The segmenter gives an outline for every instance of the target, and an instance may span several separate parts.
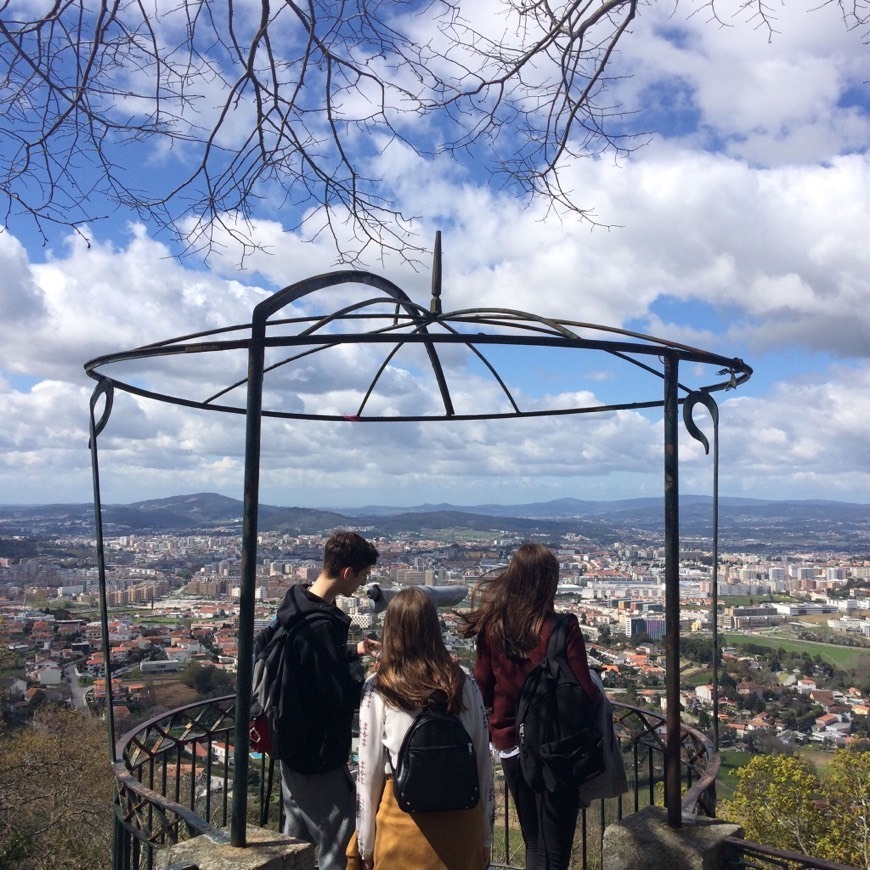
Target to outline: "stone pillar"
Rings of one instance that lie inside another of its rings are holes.
[[[670,828],[667,823],[667,811],[664,807],[649,806],[636,813],[628,816],[606,828],[603,841],[603,870],[716,870],[722,870],[724,859],[724,837],[743,835],[740,825],[703,817],[683,816],[682,828]]]
[[[246,834],[247,847],[241,848],[230,845],[230,831],[228,827],[220,830],[216,835],[202,835],[179,843],[162,852],[156,854],[156,865],[164,870],[315,870],[315,851],[313,846],[276,831],[249,825]]]

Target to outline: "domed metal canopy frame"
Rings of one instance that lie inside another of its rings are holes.
[[[713,393],[737,387],[751,378],[752,370],[744,361],[631,331],[573,320],[556,319],[510,309],[473,308],[442,312],[440,234],[436,238],[430,307],[419,306],[393,282],[366,271],[342,270],[301,280],[266,298],[255,307],[249,324],[216,328],[94,358],[85,364],[85,372],[97,382],[90,401],[92,459],[104,649],[108,650],[108,625],[97,441],[111,414],[115,389],[159,402],[246,416],[246,432],[236,721],[234,740],[234,781],[247,782],[249,754],[248,713],[252,661],[262,418],[373,423],[499,420],[662,408],[664,420],[664,484],[667,708],[666,729],[666,784],[669,825],[680,826],[678,410],[682,403],[688,431],[708,448],[707,440],[691,419],[693,407],[702,403],[719,423]],[[523,390],[512,387],[492,358],[525,347],[541,351],[603,354],[647,374],[656,391],[635,401],[587,401],[587,394],[559,395],[558,400],[522,399]],[[314,387],[302,399],[293,385],[311,381],[310,365],[352,344],[381,351],[379,361],[362,382],[356,366],[334,365],[355,384],[347,391],[358,396],[355,408],[340,411]],[[431,378],[433,401],[407,409],[378,399],[378,390],[401,352],[412,355],[410,371]],[[382,294],[326,314],[275,317],[312,293],[345,284],[370,286]],[[456,402],[457,390],[453,385],[456,349],[464,350],[496,387],[492,407],[468,407]],[[233,789],[231,840],[234,845],[245,846],[246,789]],[[680,363],[715,370],[710,383],[692,389],[679,381]],[[159,390],[143,378],[143,368],[163,363],[171,389]],[[114,762],[111,677],[107,661],[107,711],[111,755]],[[215,361],[231,360],[222,382],[217,381]],[[198,377],[184,378],[184,370],[194,368],[199,360]],[[268,377],[276,379],[276,386],[265,392]],[[287,373],[305,371],[294,381]]]

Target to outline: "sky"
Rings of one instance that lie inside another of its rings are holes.
[[[870,57],[866,32],[846,30],[836,4],[791,0],[776,9],[775,34],[738,15],[711,23],[706,5],[655,3],[642,7],[614,62],[610,93],[632,112],[624,123],[651,134],[637,150],[619,160],[608,154],[576,161],[564,179],[594,214],[594,222],[553,212],[493,183],[470,160],[421,158],[396,141],[368,158],[370,171],[409,216],[424,246],[443,231],[443,308],[498,307],[630,329],[745,360],[755,371],[749,383],[720,394],[720,494],[765,499],[821,499],[870,504]],[[231,239],[206,261],[186,255],[156,229],[122,213],[88,227],[89,245],[77,234],[60,231],[45,241],[24,224],[10,221],[0,238],[0,504],[87,502],[92,496],[87,407],[93,386],[82,365],[93,357],[197,331],[246,322],[254,305],[281,286],[336,268],[336,250],[326,235],[312,241],[292,228],[297,221],[265,205],[253,215],[256,237],[268,250],[242,258]],[[338,508],[366,505],[521,503],[567,497],[595,500],[657,496],[663,492],[661,413],[624,411],[606,414],[501,423],[370,424],[266,421],[260,499],[267,504]],[[122,504],[197,491],[242,498],[244,429],[242,418],[171,406],[119,393],[100,445],[102,501]],[[584,363],[577,384],[569,370],[531,356],[512,372],[529,402],[572,390],[603,397],[621,375]],[[428,306],[429,268],[387,252],[366,266],[400,285],[415,301]],[[328,370],[287,401],[321,400],[351,412],[354,398],[337,393],[337,372],[362,366],[366,349],[348,348],[339,356],[334,384]],[[710,494],[713,470],[701,447],[683,433],[680,445],[681,492]],[[397,363],[384,378],[396,407],[425,408],[432,395]],[[453,360],[448,363],[466,408],[483,402],[491,386]],[[371,294],[346,288],[303,301],[299,312],[326,311]],[[142,165],[142,182],[161,170],[158,159]]]

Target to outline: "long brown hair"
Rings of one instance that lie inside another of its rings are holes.
[[[387,704],[410,712],[421,707],[431,699],[446,702],[448,712],[460,712],[465,674],[444,645],[436,606],[430,597],[420,588],[410,587],[399,591],[391,600],[385,612],[382,635],[382,647],[377,676],[377,689]]]
[[[498,574],[484,578],[476,585],[471,597],[473,611],[458,615],[462,624],[460,632],[463,636],[470,637],[485,631],[490,644],[513,659],[524,659],[537,644],[545,618],[554,611],[554,601],[559,575],[559,562],[549,549],[539,544],[525,543],[517,549],[506,569]]]

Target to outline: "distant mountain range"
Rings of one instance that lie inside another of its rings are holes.
[[[553,501],[513,505],[482,504],[471,506],[424,504],[413,507],[371,506],[328,510],[260,505],[259,528],[263,531],[281,531],[291,534],[315,534],[337,528],[357,527],[373,535],[391,536],[412,533],[430,537],[448,531],[489,532],[508,536],[543,535],[558,538],[571,532],[603,545],[619,541],[650,544],[660,540],[663,528],[663,498],[596,501],[562,498]],[[791,551],[827,549],[870,554],[870,505],[827,501],[780,501],[726,497],[720,499],[720,545],[724,549],[764,550],[772,547]],[[119,505],[103,505],[104,532],[108,536],[155,533],[238,533],[242,525],[243,501],[212,493],[199,493]],[[0,535],[94,534],[94,517],[92,504],[65,505],[0,506]],[[680,502],[680,533],[685,547],[697,538],[699,547],[712,535],[712,500],[708,496],[682,495]]]
[[[643,514],[652,511],[659,512],[663,511],[663,498],[652,497],[610,501],[589,501],[567,497],[549,501],[514,505],[487,504],[459,507],[449,504],[425,504],[415,507],[366,506],[355,508],[336,508],[337,512],[347,516],[370,516],[453,511],[499,517],[534,517],[543,519],[568,518],[609,517],[616,515]],[[865,516],[870,512],[870,504],[865,505],[823,500],[797,501],[778,501],[736,497],[720,497],[720,510],[752,509],[782,511],[812,516],[819,515],[831,509],[863,512]],[[712,509],[712,498],[708,496],[685,494],[680,496],[681,508],[702,506]]]

